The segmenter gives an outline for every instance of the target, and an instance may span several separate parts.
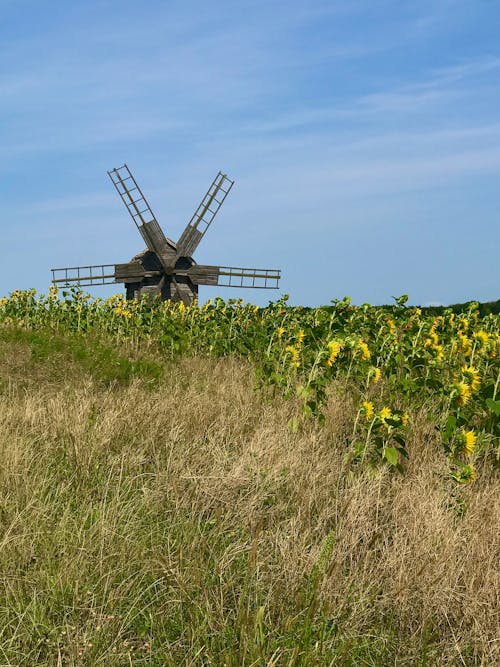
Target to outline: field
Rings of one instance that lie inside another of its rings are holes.
[[[125,302],[120,296],[99,302],[75,290],[60,294],[53,290],[46,296],[20,291],[0,300],[0,445],[2,452],[0,522],[0,666],[65,665],[277,666],[370,665],[493,665],[498,663],[500,522],[498,475],[500,436],[500,314],[482,315],[474,303],[463,313],[426,314],[398,299],[393,307],[352,306],[347,299],[319,309],[291,308],[285,298],[265,308],[220,300],[201,306]]]

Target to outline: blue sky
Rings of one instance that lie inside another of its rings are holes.
[[[116,1],[0,0],[0,294],[31,286],[46,292],[52,267],[127,261],[144,246],[105,172],[127,161],[167,234],[176,241],[219,168],[237,182],[194,257],[200,263],[282,269],[281,292],[200,288],[200,301],[212,296],[241,297],[262,305],[286,292],[294,303],[315,306],[349,294],[354,302],[389,303],[392,295],[407,293],[414,304],[500,299],[500,3],[493,0],[343,0],[163,1]],[[95,287],[95,297],[121,290]]]

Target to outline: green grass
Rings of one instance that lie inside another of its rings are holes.
[[[389,478],[384,470],[368,473],[344,470],[343,418],[352,407],[340,394],[331,399],[326,425],[291,433],[287,426],[292,406],[270,403],[254,390],[253,369],[242,362],[194,360],[167,361],[151,348],[141,351],[97,336],[5,327],[0,328],[0,489],[0,666],[21,667],[66,665],[120,667],[127,665],[257,667],[346,665],[487,665],[494,659],[493,628],[473,608],[461,610],[494,581],[494,563],[477,563],[491,578],[464,594],[460,572],[474,555],[464,543],[469,530],[478,532],[476,503],[491,504],[495,479],[484,479],[478,490],[458,489],[460,512],[442,507],[442,500],[436,499],[436,535],[419,536],[410,517],[398,518],[393,507],[423,497],[422,486],[412,490],[418,476],[449,494],[444,460],[427,452],[409,475]],[[438,562],[429,561],[429,574],[447,579],[447,568],[456,568],[443,588],[457,581],[445,611],[430,593],[427,602],[418,599],[418,579],[411,576],[422,564],[410,553],[421,537],[432,541]],[[490,548],[495,542],[495,520],[481,539]],[[446,553],[446,540],[456,540],[456,552]],[[430,509],[423,506],[418,521],[425,521]],[[366,486],[366,503],[358,494]],[[407,527],[412,538],[401,539]]]
[[[69,333],[63,334],[53,331],[43,331],[15,328],[7,328],[0,331],[0,342],[23,345],[29,349],[33,363],[42,362],[58,367],[62,371],[68,363],[77,364],[80,369],[88,373],[94,378],[104,383],[128,383],[134,378],[140,378],[147,382],[154,383],[160,379],[164,371],[164,366],[157,361],[140,357],[133,360],[126,356],[117,354],[115,345],[111,342],[105,343],[97,337],[80,333]]]

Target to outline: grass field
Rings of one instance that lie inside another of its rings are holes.
[[[426,317],[401,303],[390,310],[354,308],[344,301],[324,310],[289,309],[284,302],[265,309],[221,302],[205,307],[129,305],[117,300],[95,304],[82,295],[36,297],[30,291],[0,301],[0,489],[0,665],[165,666],[498,665],[500,521],[498,455],[499,315],[478,316],[476,310],[458,316]]]

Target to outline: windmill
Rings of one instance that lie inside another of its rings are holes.
[[[143,238],[147,248],[132,258],[128,263],[96,265],[52,269],[54,284],[89,286],[114,283],[125,283],[127,299],[139,299],[144,296],[159,297],[163,300],[181,301],[187,306],[198,296],[198,285],[277,289],[281,271],[274,269],[261,269],[203,265],[198,264],[191,258],[234,184],[225,174],[218,173],[176,244],[165,236],[137,182],[126,164],[107,173]]]

